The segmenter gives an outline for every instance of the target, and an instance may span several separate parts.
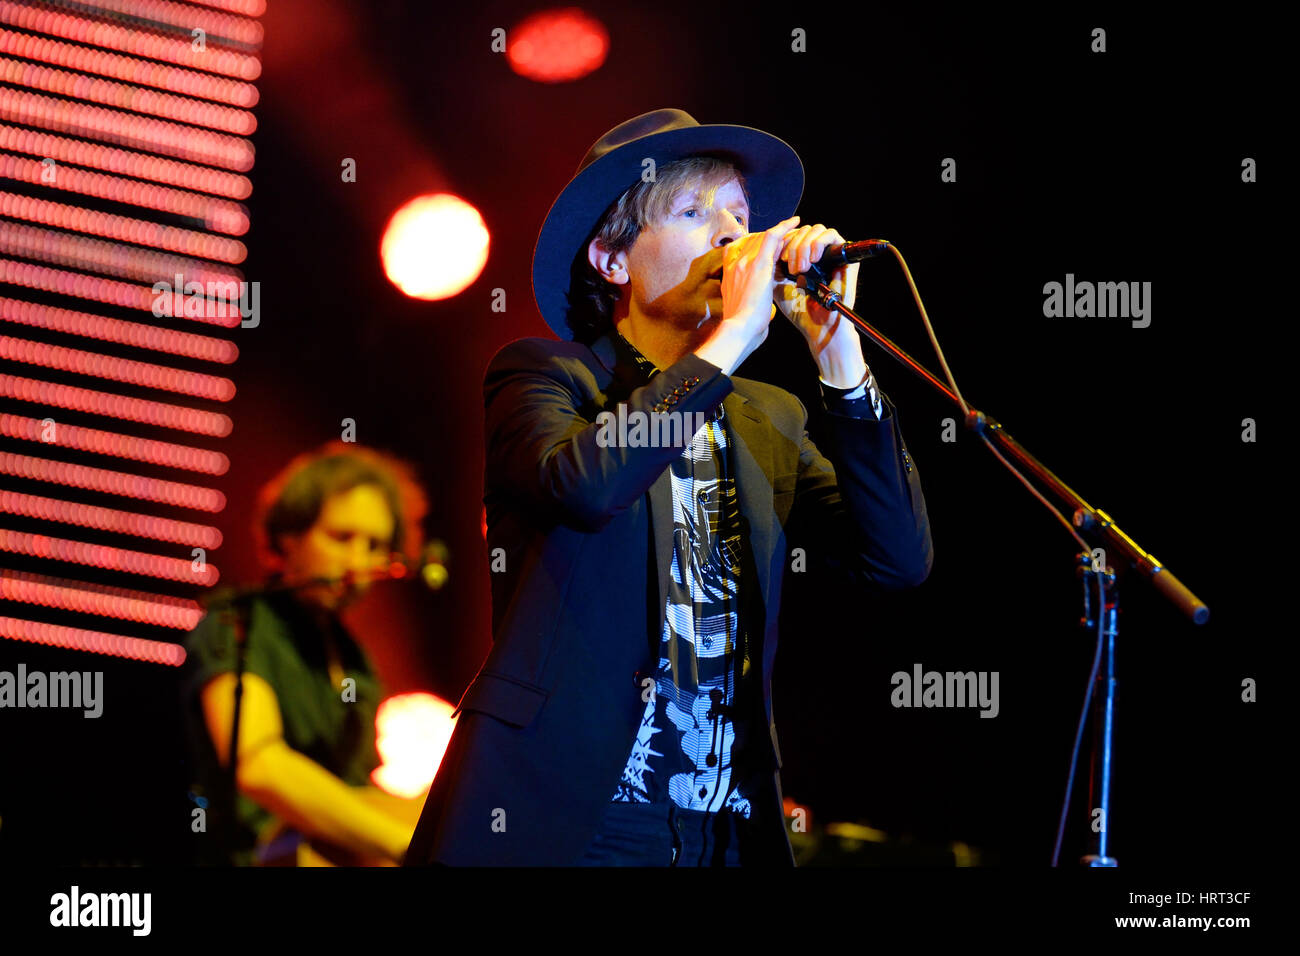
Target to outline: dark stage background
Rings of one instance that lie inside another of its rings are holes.
[[[1282,249],[1274,223],[1283,173],[1273,156],[1269,23],[1144,22],[1112,11],[928,14],[861,4],[842,14],[679,3],[582,5],[611,31],[611,54],[600,71],[570,84],[545,85],[516,76],[489,47],[493,27],[511,28],[532,5],[368,1],[345,5],[273,4],[267,14],[246,276],[262,283],[262,325],[233,331],[242,356],[227,373],[237,382],[221,528],[223,583],[257,577],[248,528],[252,495],[290,456],[339,436],[341,419],[355,419],[357,441],[399,454],[416,465],[432,500],[426,531],[449,545],[451,581],[438,593],[385,584],[350,618],[392,692],[426,689],[455,702],[490,648],[489,574],[481,527],[482,371],[497,348],[521,336],[549,336],[531,298],[530,261],[540,222],[593,140],[620,121],[659,107],[682,107],[702,122],[751,125],[783,137],[801,154],[808,180],[799,215],[853,238],[889,238],[906,256],[962,393],[1162,560],[1212,609],[1209,625],[1196,628],[1136,579],[1123,579],[1112,847],[1122,865],[1252,862],[1274,830],[1263,811],[1270,725],[1257,705],[1241,702],[1243,678],[1265,678],[1264,649],[1276,640],[1263,551],[1284,520],[1278,469],[1260,458],[1284,424],[1268,395]],[[870,345],[864,354],[897,408],[926,492],[937,557],[931,578],[915,591],[871,600],[817,571],[789,575],[774,692],[787,795],[812,809],[815,821],[859,821],[922,847],[964,841],[986,862],[1038,868],[1048,863],[1093,641],[1079,629],[1073,540],[971,436],[942,442],[942,420],[959,412]],[[94,722],[62,713],[6,712],[0,742],[0,857],[7,862],[183,862],[190,822],[173,668],[0,640],[0,668],[104,670],[106,713]],[[377,252],[382,226],[399,201],[423,188],[448,188],[479,207],[491,232],[491,256],[480,278],[461,295],[435,304],[406,298],[385,280]],[[928,669],[1000,672],[1001,714],[891,708],[891,673]],[[1152,282],[1152,323],[1043,317],[1043,285],[1070,273],[1080,280]],[[933,371],[940,368],[893,258],[862,265],[860,312]],[[813,410],[813,439],[820,434],[815,369],[795,332],[778,316],[768,341],[738,373],[788,387]],[[1084,852],[1079,813],[1063,861]],[[1108,52],[1089,52],[1092,27],[1107,28]],[[792,28],[808,30],[808,54],[790,52]],[[1260,183],[1242,183],[1242,158],[1258,160]],[[357,158],[357,182],[340,181],[343,158]],[[1258,422],[1260,443],[1242,442],[1244,418]],[[957,160],[957,182],[940,181],[943,158]],[[490,309],[495,288],[506,290],[506,312]]]

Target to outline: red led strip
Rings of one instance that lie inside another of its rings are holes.
[[[174,405],[4,374],[0,374],[0,396],[77,411],[217,437],[227,436],[233,428],[230,418],[225,415]]]
[[[252,17],[260,16],[266,11],[266,0],[198,0],[206,6],[217,8]]]
[[[176,3],[165,0],[91,0],[89,5],[98,10],[106,10],[126,14],[132,17],[167,25],[180,27],[186,32],[199,28],[217,37],[247,45],[260,45],[263,38],[263,30],[261,24],[253,20],[197,8],[189,4]]]
[[[246,257],[246,247],[239,241],[124,216],[119,216],[69,205],[0,191],[0,215],[34,221],[61,228],[96,234],[106,237],[232,263],[242,262]]]
[[[4,452],[0,452],[0,473],[134,498],[148,500],[215,513],[225,509],[226,497],[218,490],[182,483],[150,478],[133,474]]]
[[[87,276],[83,274],[0,259],[0,281],[98,301],[130,308],[152,311],[157,295],[147,288],[114,280]],[[172,307],[174,317],[229,327],[240,325],[241,317],[237,312],[231,316],[184,316],[185,299],[174,293]]]
[[[202,284],[242,282],[242,272],[224,267],[215,267],[200,261],[18,223],[0,221],[0,252],[32,259],[41,259],[80,270],[111,274],[125,278],[152,283],[161,275],[172,279],[178,274],[183,276],[182,287],[192,280]]]
[[[75,97],[120,109],[149,114],[163,119],[203,126],[247,137],[256,130],[256,119],[250,111],[186,98],[54,68],[0,57],[0,81],[65,97]]]
[[[0,413],[0,435],[98,454],[116,456],[152,464],[216,475],[224,474],[229,469],[229,460],[224,454],[177,444],[147,439],[56,422],[47,425],[43,420],[22,416]],[[43,437],[47,433],[53,436],[49,441]]]
[[[79,628],[55,625],[0,616],[0,637],[52,646],[85,651],[179,667],[186,660],[186,652],[183,645],[136,638]]]
[[[74,335],[135,346],[141,348],[226,364],[234,363],[239,351],[233,343],[219,339],[109,318],[88,313],[31,303],[0,297],[0,319]],[[209,433],[224,435],[230,433],[228,427],[223,431],[214,431]]]
[[[237,200],[246,199],[252,192],[251,182],[246,176],[175,160],[41,132],[0,124],[0,148],[99,170],[167,184],[185,189],[214,194]]]
[[[186,630],[193,629],[205,612],[196,601],[145,592],[4,569],[0,569],[0,599],[9,600]]]
[[[6,513],[176,543],[212,549],[220,548],[222,536],[217,528],[204,525],[16,492],[0,490],[0,510]]]
[[[0,29],[0,52],[114,78],[130,83],[162,89],[177,93],[221,102],[244,108],[253,108],[260,97],[252,84],[122,55],[41,37]]]
[[[219,571],[215,565],[206,561],[182,559],[37,534],[0,529],[0,550],[18,554],[91,566],[103,569],[210,586],[219,580]],[[201,570],[194,569],[196,562]]]
[[[230,379],[114,357],[0,335],[0,358],[114,380],[219,401],[227,401],[234,397],[235,385]]]
[[[255,56],[216,48],[215,42],[210,49],[194,50],[191,38],[180,39],[170,38],[132,28],[87,19],[83,16],[62,13],[46,9],[35,9],[7,0],[0,0],[0,21],[16,28],[36,33],[43,33],[112,50],[251,81],[260,75],[260,63]]]
[[[2,88],[0,92],[0,116],[9,121],[65,133],[102,139],[135,148],[140,148],[242,172],[250,169],[253,163],[252,145],[242,138],[97,106],[63,100],[25,91]]]
[[[9,178],[35,185],[46,185],[61,190],[165,212],[201,221],[206,228],[232,235],[241,235],[247,232],[249,225],[246,208],[239,203],[176,189],[67,166],[57,167],[54,182],[43,183],[46,167],[39,161],[0,153],[0,178]],[[4,92],[0,89],[0,112],[3,108]]]

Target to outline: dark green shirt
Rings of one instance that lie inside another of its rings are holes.
[[[353,786],[370,785],[370,772],[380,764],[375,745],[375,713],[382,694],[369,660],[335,614],[319,619],[288,594],[253,599],[245,605],[248,615],[245,671],[266,680],[277,696],[286,744]],[[183,684],[194,781],[208,799],[208,833],[198,836],[217,843],[222,840],[222,820],[228,818],[229,792],[202,715],[201,689],[212,677],[236,670],[234,624],[215,606],[186,638],[187,657]],[[259,835],[275,824],[276,818],[243,794],[238,795],[232,856],[237,865],[258,862],[254,848]],[[345,677],[355,680],[355,697],[332,682],[323,623],[333,636]],[[246,726],[240,725],[241,743],[247,743]],[[207,859],[219,857],[214,845]]]

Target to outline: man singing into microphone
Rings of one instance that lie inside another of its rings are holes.
[[[784,820],[770,686],[789,521],[805,520],[822,545],[808,556],[840,569],[858,588],[901,589],[924,582],[933,563],[930,534],[918,473],[901,436],[897,410],[875,384],[853,325],[774,273],[780,260],[792,274],[804,271],[842,236],[793,216],[803,189],[803,165],[786,142],[746,126],[702,125],[680,110],[659,110],[628,120],[597,140],[544,221],[534,255],[533,288],[542,316],[562,341],[523,339],[501,349],[486,370],[486,499],[489,554],[503,558],[492,576],[495,646],[458,705],[462,713],[407,854],[407,865],[794,865]],[[732,374],[766,336],[777,304],[803,336],[819,370],[830,441],[824,455],[806,436],[807,410],[789,392]],[[805,653],[834,655],[836,635],[795,634]],[[836,268],[831,285],[852,306],[858,266]]]
[[[216,601],[186,641],[185,708],[197,785],[212,798],[211,850],[203,862],[270,865],[395,864],[402,859],[418,815],[419,803],[389,795],[370,784],[370,772],[378,766],[374,723],[381,690],[368,657],[343,625],[338,612],[362,596],[372,574],[389,567],[393,552],[417,553],[425,500],[408,467],[394,458],[355,444],[336,441],[293,460],[261,490],[254,525],[263,561],[271,571],[268,587],[292,587],[308,582],[331,581],[260,595],[233,605]],[[224,791],[234,709],[236,611],[243,614],[247,639],[239,729],[237,798]],[[215,848],[223,831],[233,845]]]

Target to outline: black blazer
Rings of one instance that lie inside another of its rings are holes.
[[[932,569],[932,544],[918,471],[902,440],[898,411],[885,395],[883,421],[827,413],[829,444],[825,457],[807,437],[807,411],[795,395],[771,385],[726,374],[691,353],[642,386],[607,335],[590,345],[534,338],[513,342],[495,355],[485,377],[486,433],[485,497],[489,556],[505,569],[492,574],[494,647],[458,704],[460,716],[406,856],[406,865],[573,865],[583,856],[615,791],[644,710],[641,682],[658,660],[673,543],[670,463],[683,452],[679,447],[600,447],[596,415],[623,402],[633,411],[707,412],[724,403],[747,556],[741,596],[749,595],[747,631],[762,636],[761,681],[773,784],[760,811],[776,864],[794,865],[781,805],[779,747],[772,713],[771,682],[783,572],[790,563],[784,529],[801,514],[819,531],[825,557],[866,587],[893,590],[919,585]]]

